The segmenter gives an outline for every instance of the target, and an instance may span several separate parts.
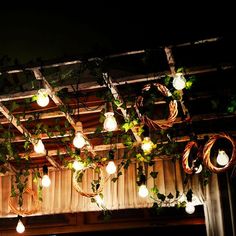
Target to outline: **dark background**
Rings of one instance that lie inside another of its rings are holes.
[[[116,1],[70,1],[58,2],[40,1],[33,3],[27,1],[23,3],[15,3],[8,6],[2,6],[0,12],[0,66],[19,65],[43,61],[62,60],[66,59],[93,56],[108,55],[115,52],[126,51],[137,49],[151,49],[156,48],[161,45],[167,45],[207,38],[216,36],[222,36],[233,37],[235,31],[232,5],[225,0],[224,3],[210,2],[206,3],[196,2],[183,2],[175,4],[171,2],[151,1],[140,2],[132,1],[128,2]]]

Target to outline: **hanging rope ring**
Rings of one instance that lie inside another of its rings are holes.
[[[217,134],[213,136],[209,139],[209,140],[205,145],[203,151],[203,161],[207,168],[211,171],[215,173],[225,172],[227,170],[236,162],[236,153],[234,140],[229,136],[225,134]],[[223,138],[228,140],[232,145],[232,154],[229,162],[223,167],[217,167],[213,165],[210,159],[211,149],[217,140],[221,138]]]
[[[34,204],[34,208],[31,210],[24,209],[22,208],[18,209],[14,204],[12,200],[14,197],[10,197],[9,200],[9,206],[11,210],[11,212],[17,215],[26,216],[31,215],[39,211],[40,207],[40,203],[37,197],[37,196],[33,190],[29,188],[25,188],[24,193],[22,194],[27,194],[31,196],[33,200]],[[16,197],[20,195],[17,192]]]
[[[189,156],[192,149],[192,148],[196,147],[194,148],[198,148],[198,144],[194,141],[190,141],[190,143],[189,141],[185,147],[183,154],[182,161],[182,166],[184,170],[187,174],[193,174],[193,170],[194,169],[190,168],[189,163]]]
[[[147,115],[141,115],[142,122],[151,128],[155,129],[167,129],[173,126],[174,123],[178,114],[178,105],[176,100],[173,100],[169,102],[169,115],[167,119],[163,121],[158,121],[150,119]],[[153,83],[155,84],[148,84],[143,87],[142,92],[147,91],[149,91],[152,85],[154,85],[157,89],[163,96],[168,97],[172,96],[171,92],[169,91],[167,87],[163,85],[158,83]],[[137,100],[136,101],[136,107],[138,108],[143,107],[143,102],[144,98],[142,96],[138,96]]]
[[[102,168],[96,164],[93,163],[88,166],[84,167],[82,170],[76,171],[73,174],[73,186],[77,191],[80,194],[85,197],[91,198],[94,197],[103,191],[104,186],[105,182],[105,176]],[[96,170],[94,169],[99,168],[99,179],[100,177],[99,187],[95,190],[97,191],[91,192],[87,192],[82,189],[78,181],[78,176],[79,178],[80,174],[84,173],[86,170],[91,169]]]

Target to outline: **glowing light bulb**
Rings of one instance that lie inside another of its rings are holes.
[[[46,151],[43,143],[41,139],[39,139],[34,145],[34,150],[35,152],[41,154],[39,153],[43,153],[43,155]]]
[[[42,107],[44,107],[48,105],[49,103],[49,98],[47,92],[47,90],[45,89],[40,89],[39,91],[38,89],[37,98],[37,104]]]
[[[195,207],[193,203],[189,202],[187,202],[185,209],[186,213],[191,214],[193,214],[195,211]]]
[[[86,142],[81,132],[77,132],[73,140],[73,145],[77,148],[82,148],[86,143]]]
[[[80,162],[76,160],[72,163],[74,164],[72,165],[75,170],[78,171],[82,170],[84,167],[84,163]]]
[[[48,175],[46,174],[44,174],[42,180],[42,186],[45,187],[49,187],[51,183],[51,181]]]
[[[148,154],[152,151],[154,143],[153,145],[153,143],[149,137],[145,137],[143,141],[142,142],[142,143],[141,147],[145,154]]]
[[[117,129],[117,123],[113,112],[109,112],[105,113],[106,120],[105,118],[104,124],[103,126],[104,130],[109,131],[113,131]]]
[[[227,165],[229,161],[229,157],[228,156],[225,152],[224,150],[219,150],[217,158],[217,163],[222,166],[223,166]]]
[[[186,84],[186,80],[183,75],[182,73],[176,73],[173,80],[173,87],[177,90],[181,90],[185,88]]]
[[[16,227],[16,231],[19,233],[23,233],[25,231],[25,227],[21,220],[19,219],[18,223]]]
[[[114,174],[116,172],[116,168],[117,169],[115,164],[114,161],[109,161],[107,167],[106,165],[106,170],[108,174]]]
[[[146,184],[145,186],[144,184],[139,187],[139,192],[138,193],[140,197],[144,198],[148,196],[149,192],[146,186]]]
[[[203,168],[201,164],[200,164],[198,168],[196,169],[195,174],[199,174],[202,170]]]
[[[100,196],[101,195],[97,195],[93,198],[95,198],[96,202],[97,203],[99,207],[105,207],[105,204],[103,200]]]

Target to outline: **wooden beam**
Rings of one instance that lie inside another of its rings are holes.
[[[103,78],[107,86],[110,90],[115,100],[119,100],[122,104],[123,102],[120,96],[119,95],[118,91],[115,85],[114,86],[111,78],[107,73],[103,73]],[[136,130],[134,129],[136,128],[132,128],[131,130],[135,138],[138,143],[141,143],[142,141],[139,135],[138,135]],[[126,109],[122,108],[124,107],[119,107],[124,118],[126,120],[128,117]]]
[[[58,107],[63,106],[64,106],[64,104],[62,100],[58,97],[56,93],[52,87],[48,82],[44,76],[42,74],[39,69],[34,69],[33,72],[37,80],[42,80],[44,83],[45,88],[49,91],[49,95],[54,102]],[[78,131],[78,124],[68,112],[67,112],[65,113],[64,113],[66,118],[71,125],[74,129],[76,131]],[[83,135],[87,142],[88,150],[95,156],[96,154],[93,149],[92,146],[89,141],[85,134],[83,134]],[[80,129],[81,133],[83,133],[82,129],[81,131]]]
[[[192,122],[208,121],[212,120],[216,120],[228,118],[236,118],[236,114],[231,114],[225,113],[217,114],[217,115],[214,113],[210,114],[205,114],[195,115],[191,118]],[[68,131],[63,135],[62,136],[60,132],[52,132],[52,135],[51,133],[50,137],[45,133],[40,134],[40,138],[43,140],[59,138],[71,137],[71,132]],[[95,126],[94,128],[87,128],[83,130],[83,133],[86,135],[94,134],[96,130]],[[24,142],[25,140],[24,136],[15,136],[15,137],[11,139],[11,141],[16,143],[20,142]],[[180,124],[184,122],[180,117],[177,117],[174,123],[176,124]],[[3,139],[0,138],[0,142],[5,142],[5,139],[1,138]],[[32,139],[37,138],[36,136],[32,135]],[[159,122],[165,121],[163,120],[156,120]],[[106,133],[106,131],[101,131],[102,133]]]
[[[25,71],[26,70],[32,71],[33,70],[45,69],[58,67],[63,66],[74,65],[83,63],[83,61],[81,60],[72,60],[74,61],[59,62],[55,63],[51,63],[48,65],[33,66],[27,67],[23,69],[13,69],[4,71],[4,73],[11,74],[17,73],[21,73]],[[168,46],[169,48],[174,47],[179,47],[197,45],[202,44],[215,42],[219,40],[221,38],[219,37],[212,37],[214,38],[209,38],[200,40],[187,42],[179,44],[171,45]],[[134,50],[136,51],[131,51],[120,53],[109,55],[103,58],[108,59],[116,58],[120,57],[132,55],[143,54],[147,51],[145,50]],[[99,60],[102,61],[103,59],[98,57],[94,57],[86,60],[86,62],[89,61],[95,61]],[[0,72],[0,76],[2,73],[3,72]]]
[[[34,144],[34,140],[31,134],[22,124],[18,124],[17,121],[17,120],[4,105],[0,102],[0,112],[14,125],[16,129],[26,137],[30,139],[28,140],[33,144]],[[51,164],[55,167],[58,167],[58,165],[54,162],[52,160]],[[50,157],[49,158],[50,160]]]
[[[33,141],[31,135],[28,131],[22,124],[18,124],[17,120],[4,105],[0,102],[0,112],[8,119],[10,123],[12,123],[18,131],[29,138],[31,142]]]
[[[130,76],[118,78],[113,83],[113,85],[118,86],[128,84],[143,82],[146,82],[155,81],[159,79],[163,78],[167,75],[171,76],[171,75],[168,70],[154,74],[140,75]],[[199,67],[185,68],[186,74],[187,75],[192,75],[208,73],[217,72],[219,69],[224,70],[229,70],[235,68],[235,66],[230,64],[226,64],[228,65],[222,65],[218,67],[214,67],[210,66]],[[0,95],[0,102],[7,101],[17,100],[21,99],[30,98],[37,94],[37,90],[33,90],[24,92],[17,93],[4,95]],[[92,82],[87,82],[79,84],[79,89],[80,91],[97,89],[105,87],[105,85],[98,85],[96,81]],[[57,92],[63,89],[68,89],[68,92],[74,92],[71,85],[66,85],[68,86],[63,86],[55,87],[53,91]]]

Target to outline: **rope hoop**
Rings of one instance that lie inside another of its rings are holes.
[[[12,201],[13,196],[9,198],[9,206],[11,210],[11,212],[17,215],[26,216],[31,215],[37,212],[40,208],[40,203],[35,193],[32,189],[28,188],[25,188],[24,193],[29,194],[33,199],[34,205],[34,209],[30,210],[24,209],[19,209],[15,206],[14,205]],[[18,192],[17,197],[19,194]]]
[[[215,173],[219,173],[224,172],[230,168],[236,161],[236,153],[234,140],[229,136],[225,134],[217,134],[213,136],[209,139],[209,140],[205,145],[203,151],[203,161],[209,170]],[[229,162],[223,167],[217,167],[212,164],[210,159],[211,149],[217,140],[221,138],[223,138],[229,140],[232,145],[232,154]]]
[[[194,169],[190,168],[188,160],[189,159],[189,155],[193,147],[194,147],[198,148],[198,144],[194,141],[190,141],[190,143],[189,141],[185,147],[183,154],[182,161],[182,166],[184,170],[187,174],[193,174],[193,170]]]
[[[169,115],[167,119],[163,121],[158,121],[150,119],[147,115],[143,115],[141,116],[142,122],[151,128],[155,129],[167,129],[173,126],[174,123],[178,114],[178,105],[176,100],[172,100],[169,104]],[[157,89],[163,96],[168,97],[172,95],[171,93],[166,86],[163,85],[158,83],[155,83],[153,84]],[[137,108],[142,107],[144,98],[141,96],[139,96],[136,101],[136,104]],[[142,90],[143,91],[149,91],[151,87],[151,84],[146,84]]]
[[[85,197],[91,198],[94,197],[103,191],[104,186],[105,182],[105,177],[102,168],[99,167],[100,172],[99,173],[100,181],[100,185],[98,189],[94,192],[87,192],[82,189],[78,181],[77,182],[78,177],[81,173],[86,171],[87,169],[91,169],[95,170],[98,166],[99,165],[92,163],[94,164],[92,164],[88,166],[83,168],[82,170],[76,171],[73,174],[73,186],[77,191],[80,194]]]

